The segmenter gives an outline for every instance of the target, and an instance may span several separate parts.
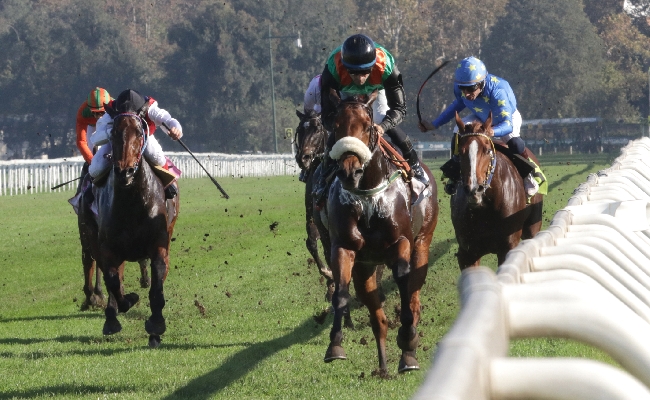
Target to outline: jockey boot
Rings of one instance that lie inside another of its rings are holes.
[[[164,189],[166,199],[172,199],[178,194],[176,182],[175,181],[170,184]]]
[[[413,172],[413,176],[420,181],[427,187],[430,183],[429,178],[419,162],[419,158],[415,149],[411,149],[408,155],[407,160]]]
[[[308,173],[306,168],[304,169],[302,169],[299,176],[299,181],[305,183],[307,182]]]
[[[530,197],[534,196],[539,190],[539,185],[532,173],[526,176],[523,180],[524,182],[524,186],[527,196]]]
[[[454,155],[451,159],[444,164],[440,169],[442,170],[444,176],[448,178],[447,182],[444,187],[444,191],[449,195],[453,195],[456,191],[457,181],[460,180],[460,161],[458,156]]]
[[[326,197],[328,190],[328,177],[331,176],[338,167],[335,161],[330,158],[329,155],[325,155],[321,164],[319,167],[321,172],[317,180],[314,184],[312,194],[315,200],[317,205],[322,205]]]

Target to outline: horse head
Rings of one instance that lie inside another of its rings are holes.
[[[326,131],[323,125],[319,114],[312,110],[304,114],[297,110],[296,113],[300,120],[299,126],[297,127],[294,142],[296,149],[296,161],[301,169],[308,169],[312,166],[313,160],[324,152],[325,146],[325,142],[327,138]]]
[[[480,206],[483,202],[483,196],[489,187],[494,173],[496,162],[496,154],[494,144],[492,138],[494,133],[492,127],[492,114],[491,111],[485,122],[474,121],[466,124],[460,118],[457,112],[455,117],[458,128],[458,149],[461,167],[461,184],[467,198],[468,204],[475,206]]]
[[[341,101],[333,90],[330,95],[338,107],[333,129],[336,141],[330,153],[331,158],[338,161],[339,169],[337,176],[346,190],[357,189],[366,169],[369,165],[374,153],[378,148],[379,135],[374,127],[372,105],[378,94],[377,90],[368,96],[353,96]]]
[[[117,115],[114,119],[113,128],[110,135],[110,141],[112,148],[112,153],[111,158],[118,183],[123,186],[129,186],[133,183],[135,175],[140,165],[142,154],[145,149],[147,134],[142,127],[146,125],[137,114],[129,113],[123,113]]]

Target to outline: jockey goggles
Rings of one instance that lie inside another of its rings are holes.
[[[477,90],[480,86],[481,84],[480,82],[470,86],[462,86],[460,85],[458,86],[461,91],[466,92],[473,92]]]

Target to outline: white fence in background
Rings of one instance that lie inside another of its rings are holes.
[[[455,323],[439,344],[424,383],[415,395],[415,399],[441,400],[532,399],[650,399],[650,255],[650,138],[641,138],[627,145],[610,168],[591,175],[576,189],[567,206],[556,213],[549,228],[512,250],[496,273],[485,267],[467,269],[461,275],[458,285],[462,306]],[[591,360],[572,358],[508,358],[510,339],[532,337],[567,338],[583,342],[601,349],[619,363],[622,369]]]
[[[66,159],[0,161],[0,195],[12,195],[43,192],[50,192],[52,187],[79,177],[84,161],[80,156]],[[292,175],[299,174],[299,169],[292,154],[257,155],[234,155],[214,153],[194,153],[197,158],[213,177],[246,177]],[[208,176],[193,158],[188,153],[165,153],[182,172],[181,178],[195,178]],[[74,181],[54,191],[76,190],[78,181]]]

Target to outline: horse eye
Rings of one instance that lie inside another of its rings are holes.
[[[303,127],[305,128],[309,128],[309,122],[305,122],[304,124],[303,122]]]

